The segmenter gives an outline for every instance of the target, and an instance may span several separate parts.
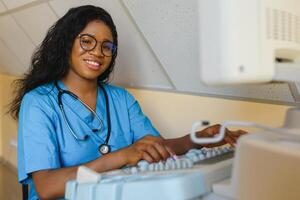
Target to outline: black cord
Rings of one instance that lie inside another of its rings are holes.
[[[26,184],[22,184],[22,199],[24,200],[28,200],[28,185]]]
[[[100,86],[102,90],[103,90],[106,102],[106,107],[107,111],[106,109],[107,117],[107,125],[108,127],[107,132],[107,136],[105,142],[105,144],[108,144],[110,138],[111,130],[111,121],[109,107],[109,102],[107,93],[105,89],[101,84]]]

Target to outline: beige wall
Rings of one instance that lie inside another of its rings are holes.
[[[0,111],[0,143],[0,156],[10,163],[15,165],[16,163],[16,150],[12,145],[11,147],[10,142],[12,139],[16,139],[17,135],[17,125],[16,121],[12,120],[10,116],[4,113],[6,112],[8,108],[7,106],[12,96],[12,91],[11,84],[15,77],[2,74],[0,74]]]
[[[197,120],[205,119],[209,120],[213,123],[220,123],[226,120],[246,120],[258,122],[274,126],[280,126],[283,121],[284,115],[287,107],[285,106],[237,101],[188,95],[173,93],[161,92],[146,90],[128,89],[137,99],[139,101],[144,112],[151,120],[160,132],[166,137],[173,137],[180,136],[188,132],[189,132],[192,123]],[[1,115],[0,122],[0,155],[13,164],[16,164],[16,153],[14,148],[9,145],[11,139],[16,139],[17,125],[9,116],[3,114],[3,105],[7,104],[12,91],[10,85],[15,77],[6,75],[0,74],[0,111]]]
[[[192,123],[198,120],[209,120],[212,124],[217,123],[221,123],[227,120],[243,120],[266,124],[272,126],[280,126],[283,122],[287,106],[268,104],[249,102],[243,101],[227,100],[219,98],[204,97],[174,93],[161,92],[146,90],[142,90],[128,89],[137,99],[140,103],[143,110],[151,119],[152,122],[165,137],[169,137],[180,136],[191,131]]]
[[[3,106],[3,101],[2,103],[3,99],[4,99],[2,90],[3,90],[2,88],[4,84],[3,84],[2,80],[2,76],[0,74],[0,157],[3,154],[2,151],[3,136],[2,131],[2,120],[3,108],[2,104]],[[1,158],[0,161],[1,163]]]

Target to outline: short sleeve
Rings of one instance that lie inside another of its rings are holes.
[[[30,173],[40,170],[49,169],[59,168],[61,166],[60,163],[58,145],[56,136],[54,119],[55,119],[52,108],[46,103],[40,95],[27,94],[24,97],[21,104],[19,116],[18,139],[18,163],[19,181],[22,183],[28,183],[28,181],[31,181]]]
[[[128,109],[130,125],[130,128],[134,136],[134,142],[143,137],[147,135],[160,136],[159,132],[155,129],[148,117],[144,115],[140,106],[136,99],[128,92],[126,90],[126,100]]]

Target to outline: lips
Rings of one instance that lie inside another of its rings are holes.
[[[99,70],[99,69],[101,65],[100,61],[92,59],[84,59],[84,61],[87,65],[88,68],[94,70]]]

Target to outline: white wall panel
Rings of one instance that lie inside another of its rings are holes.
[[[35,45],[39,45],[41,43],[45,36],[47,31],[54,23],[57,19],[57,17],[46,3],[45,3],[43,4],[42,4],[27,8],[20,11],[16,12],[13,14],[18,23],[23,29],[31,39],[34,43]]]
[[[19,26],[16,23],[12,17],[8,15],[5,15],[0,17],[0,25],[1,29],[0,34],[0,38],[17,57],[25,68],[29,65],[31,56],[35,47],[34,45]]]
[[[18,59],[10,49],[0,40],[0,72],[5,73],[16,75],[21,75],[23,72],[24,74],[24,68],[23,66]]]
[[[3,3],[2,2],[1,0],[0,3],[0,13],[4,12],[5,10],[6,12],[6,9]]]
[[[158,0],[154,1],[138,0],[123,0],[123,1],[134,20],[147,40],[152,49],[173,81],[177,89],[183,89],[188,88],[191,90],[195,90],[199,89],[199,70],[197,58],[198,53],[197,42],[197,23],[197,0],[182,1],[172,1]]]
[[[8,9],[12,9],[16,8],[20,6],[22,6],[28,3],[35,1],[36,0],[2,0],[4,4],[5,4]]]

